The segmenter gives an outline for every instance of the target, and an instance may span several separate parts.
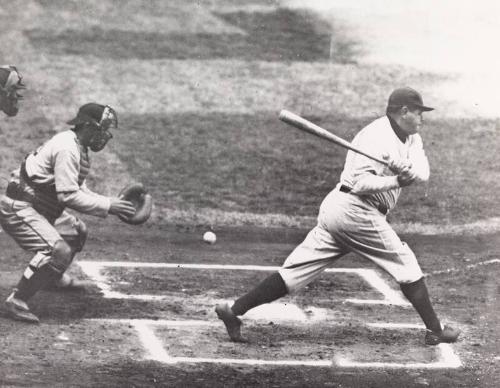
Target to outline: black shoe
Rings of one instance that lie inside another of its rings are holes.
[[[461,331],[459,329],[455,329],[449,326],[444,326],[443,330],[438,333],[428,330],[425,336],[425,345],[437,345],[441,343],[452,343],[456,342],[458,338]]]
[[[32,323],[39,323],[39,318],[31,312],[29,308],[25,302],[19,299],[15,298],[14,293],[12,293],[5,302],[5,308],[8,317],[17,320]]]
[[[248,341],[241,336],[241,328],[242,322],[233,312],[228,304],[220,304],[216,306],[215,310],[219,319],[221,319],[224,323],[230,338],[234,342],[239,342],[243,343]]]

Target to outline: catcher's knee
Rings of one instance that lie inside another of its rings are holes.
[[[68,245],[72,248],[72,254],[74,255],[82,250],[85,244],[88,234],[88,230],[86,225],[82,220],[77,220],[77,221],[74,227],[76,234],[67,236],[64,236],[64,239]]]
[[[78,224],[76,225],[76,229],[78,233],[78,235],[76,243],[74,248],[74,252],[80,252],[83,248],[85,244],[88,234],[88,229],[86,225],[83,221],[79,220],[78,219]]]
[[[54,245],[52,252],[50,263],[54,267],[61,272],[63,272],[68,268],[71,263],[73,255],[72,253],[72,249],[66,241],[62,240],[58,240]]]

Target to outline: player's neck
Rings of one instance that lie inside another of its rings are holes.
[[[396,135],[402,143],[405,143],[407,139],[407,135],[401,128],[398,124],[391,116],[387,116],[389,120],[391,126]]]

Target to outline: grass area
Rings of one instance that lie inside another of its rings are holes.
[[[111,0],[76,2],[38,0],[27,2],[28,17],[8,1],[0,0],[2,29],[9,37],[0,52],[21,68],[29,85],[22,111],[16,119],[1,121],[2,167],[7,171],[17,166],[23,155],[56,131],[68,128],[63,123],[73,116],[80,104],[90,101],[106,102],[116,108],[120,118],[120,129],[108,150],[97,156],[92,184],[106,193],[112,193],[122,182],[132,179],[143,181],[152,191],[158,207],[196,213],[197,209],[222,210],[235,217],[242,211],[275,218],[281,215],[314,217],[323,196],[336,184],[344,162],[345,151],[288,127],[277,119],[278,110],[285,108],[307,117],[349,140],[355,132],[383,112],[387,95],[394,86],[411,85],[423,92],[427,104],[440,108],[428,116],[429,121],[423,135],[432,170],[429,186],[406,189],[392,217],[395,222],[464,223],[500,215],[493,194],[499,189],[498,125],[494,120],[460,119],[454,116],[456,105],[439,94],[439,85],[450,81],[450,75],[431,73],[399,66],[357,65],[361,44],[321,17],[302,10],[280,8],[276,1],[186,1],[116,2]],[[262,218],[256,217],[253,222],[262,224]]]
[[[113,144],[113,149],[128,166],[132,174],[149,186],[159,204],[172,208],[194,205],[222,210],[258,213],[279,213],[308,216],[315,215],[322,198],[337,182],[343,167],[345,150],[303,133],[284,124],[271,114],[258,116],[218,114],[203,116],[187,114],[164,117],[138,116],[128,117],[119,142]],[[423,135],[427,152],[432,168],[432,177],[426,186],[408,188],[403,193],[400,206],[392,216],[402,222],[415,222],[423,220],[430,223],[460,223],[472,219],[499,216],[494,197],[489,194],[491,189],[499,189],[499,172],[500,162],[496,154],[488,151],[496,135],[492,121],[462,120],[429,121]],[[326,128],[335,128],[336,133],[350,140],[361,127],[369,122],[370,118],[361,119],[335,115],[310,118]]]
[[[86,30],[70,29],[59,31],[48,31],[43,28],[28,30],[25,33],[32,44],[43,46],[54,55],[90,55],[118,59],[138,58],[148,60],[164,58],[205,60],[212,59],[233,59],[275,61],[330,61],[344,63],[354,63],[356,42],[341,34],[332,34],[332,27],[316,15],[300,10],[277,9],[271,12],[243,12],[213,13],[215,17],[234,27],[236,32],[229,33],[185,32],[181,33],[169,32],[150,32],[115,29],[106,29],[96,26]]]

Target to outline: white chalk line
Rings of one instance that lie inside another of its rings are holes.
[[[172,358],[168,353],[163,345],[156,335],[153,329],[151,329],[149,325],[141,321],[139,322],[134,322],[134,320],[130,320],[130,324],[133,325],[137,332],[140,340],[143,346],[147,351],[148,353],[145,358],[147,359],[154,360],[165,363],[175,363]]]
[[[235,364],[257,366],[305,366],[355,368],[380,368],[403,369],[446,369],[462,367],[462,363],[449,344],[439,344],[436,348],[438,352],[438,361],[431,363],[408,363],[386,362],[357,362],[342,356],[335,356],[333,360],[279,360],[245,359],[222,358],[170,356],[162,342],[155,333],[154,328],[160,326],[173,328],[191,326],[221,326],[216,323],[197,320],[188,320],[184,321],[172,320],[126,319],[91,319],[87,321],[125,324],[133,326],[137,332],[140,340],[146,351],[145,359],[167,364],[188,363],[195,364],[200,363]],[[396,329],[422,328],[423,325],[414,324],[374,323],[367,323],[366,326],[375,328]]]
[[[425,275],[427,276],[431,276],[450,273],[455,272],[463,271],[464,270],[473,269],[477,267],[487,265],[500,263],[500,259],[491,259],[493,260],[488,260],[468,265],[462,268],[460,268],[454,267],[443,270],[434,271],[427,274]]]
[[[175,320],[153,319],[129,319],[125,318],[121,319],[107,319],[95,318],[93,319],[86,319],[87,321],[91,321],[103,323],[135,324],[141,325],[154,326],[166,326],[170,327],[183,326],[219,326],[218,322],[214,322],[197,320]]]
[[[385,298],[381,301],[377,300],[364,301],[360,299],[347,299],[353,303],[380,304],[387,304],[394,305],[410,307],[411,305],[404,297],[401,292],[395,290],[390,287],[379,275],[375,270],[369,269],[356,269],[356,273],[362,277],[366,282],[379,292],[383,294]],[[332,269],[327,269],[328,271]]]
[[[394,329],[425,329],[425,325],[421,324],[399,323],[366,323],[367,326],[375,328]]]
[[[122,319],[105,321],[127,323],[134,326],[144,347],[147,351],[146,359],[169,364],[182,363],[208,363],[257,365],[264,366],[333,366],[334,362],[330,361],[304,360],[306,361],[288,360],[230,359],[224,358],[175,357],[170,356],[152,328],[156,326],[189,326],[198,325],[213,326],[217,323],[201,321],[151,320],[136,320]],[[221,269],[267,271],[275,271],[281,267],[267,266],[200,264],[155,263],[133,262],[104,262],[80,261],[79,263],[86,274],[93,278],[107,298],[145,299],[150,300],[167,298],[162,296],[150,295],[128,295],[113,291],[106,276],[102,274],[101,270],[107,267],[122,268],[174,268],[197,269]],[[335,358],[335,364],[340,367],[351,368],[394,368],[417,369],[457,368],[462,365],[460,360],[451,347],[441,346],[446,344],[441,344],[438,348],[440,352],[438,361],[433,363],[418,363],[356,362],[341,356]],[[342,273],[356,273],[375,289],[384,295],[384,300],[366,300],[350,299],[354,303],[367,303],[408,305],[397,292],[390,288],[380,276],[373,269],[343,268],[336,269],[330,268],[325,272]],[[366,325],[375,328],[397,329],[422,328],[422,325],[408,324],[392,324],[374,323]]]
[[[84,272],[95,281],[96,285],[100,288],[105,298],[122,299],[148,300],[150,301],[167,299],[169,296],[157,295],[147,295],[127,294],[112,290],[112,287],[107,277],[101,273],[104,268],[148,268],[171,269],[192,269],[215,270],[233,270],[256,271],[277,271],[282,267],[274,266],[242,265],[210,264],[159,263],[155,262],[104,261],[100,262],[90,261],[79,261],[77,262]],[[324,271],[328,273],[350,273],[358,275],[363,279],[373,288],[384,297],[381,299],[362,299],[352,298],[346,299],[347,302],[356,304],[383,305],[393,305],[405,307],[411,306],[399,291],[392,289],[380,276],[374,269],[350,268],[329,268]]]
[[[346,368],[375,368],[389,369],[387,368],[396,369],[454,369],[462,367],[462,363],[460,359],[449,344],[440,344],[436,346],[438,353],[438,361],[431,363],[400,363],[378,362],[357,362],[341,356],[335,357],[335,362],[338,366]]]

